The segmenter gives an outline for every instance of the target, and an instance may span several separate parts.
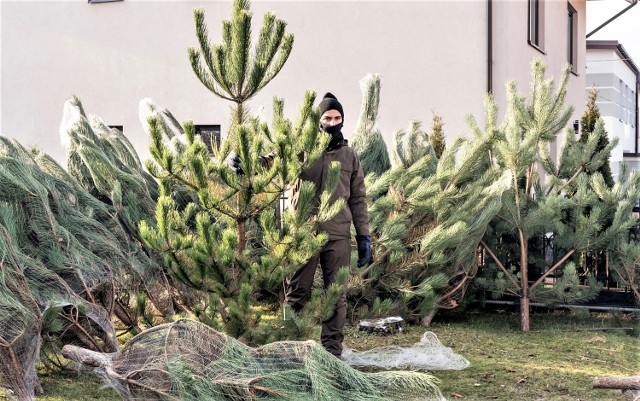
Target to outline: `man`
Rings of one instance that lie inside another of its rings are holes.
[[[320,158],[299,176],[293,188],[292,207],[296,207],[300,194],[299,190],[303,181],[309,181],[315,184],[316,190],[314,201],[316,206],[320,204],[320,196],[324,188],[330,164],[335,161],[340,162],[340,177],[332,202],[342,197],[347,205],[332,219],[320,224],[319,231],[327,232],[329,240],[318,255],[314,257],[285,282],[285,301],[296,312],[300,311],[309,299],[317,266],[320,262],[325,289],[335,282],[339,269],[350,265],[350,230],[352,221],[355,227],[359,259],[357,263],[359,267],[366,265],[371,259],[368,217],[363,171],[358,157],[354,150],[347,146],[341,131],[344,119],[343,107],[332,93],[326,93],[319,105],[321,130],[331,137],[326,150]],[[346,314],[346,291],[337,302],[333,315],[326,321],[322,322],[321,342],[325,349],[337,357],[342,353],[343,330]],[[240,161],[236,153],[232,153],[227,160],[232,169],[241,174]],[[272,156],[266,156],[265,160],[269,161]]]
[[[309,298],[316,268],[320,264],[325,288],[334,283],[339,269],[350,265],[350,228],[352,221],[355,227],[359,258],[358,263],[359,268],[369,263],[371,258],[369,225],[363,171],[358,157],[354,150],[348,146],[342,134],[344,115],[342,106],[335,96],[330,93],[326,93],[319,105],[321,130],[331,136],[326,152],[316,162],[300,175],[293,189],[292,206],[296,206],[299,194],[298,190],[303,180],[313,182],[316,187],[316,204],[319,204],[319,198],[324,188],[328,170],[331,163],[338,160],[341,164],[340,178],[332,200],[343,198],[347,205],[332,219],[321,224],[319,230],[328,233],[329,240],[320,253],[294,274],[286,283],[286,302],[296,311],[301,310]],[[346,296],[344,292],[337,304],[333,314],[329,320],[322,322],[321,341],[324,348],[339,358],[342,352],[343,330],[346,314]]]

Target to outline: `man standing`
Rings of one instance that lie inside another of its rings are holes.
[[[350,265],[350,229],[352,221],[356,230],[356,239],[358,246],[358,267],[368,264],[371,258],[369,225],[363,172],[358,156],[343,137],[341,130],[343,126],[344,116],[342,105],[332,93],[326,93],[319,105],[320,113],[320,129],[331,137],[327,149],[317,161],[300,175],[293,189],[292,205],[295,209],[299,195],[299,189],[302,181],[309,181],[315,184],[316,190],[315,203],[319,204],[320,195],[324,189],[330,164],[335,161],[340,162],[340,178],[332,202],[343,197],[346,205],[334,218],[321,224],[319,230],[328,233],[329,240],[320,253],[314,257],[286,281],[286,301],[295,312],[301,310],[309,298],[316,268],[320,264],[325,288],[334,283],[339,269]],[[339,358],[342,352],[343,330],[346,314],[346,296],[344,292],[338,301],[333,314],[327,321],[322,322],[321,341],[324,348]]]

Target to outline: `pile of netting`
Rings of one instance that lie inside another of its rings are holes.
[[[420,341],[409,347],[403,347],[394,345],[379,347],[362,352],[358,352],[348,348],[345,348],[342,355],[342,359],[351,366],[358,367],[375,367],[387,369],[412,369],[435,370],[461,370],[466,368],[471,364],[468,360],[462,356],[453,352],[450,348],[444,346],[433,332],[425,332]]]
[[[150,328],[135,337],[119,352],[111,354],[98,353],[72,346],[65,346],[63,354],[74,361],[79,367],[101,376],[108,386],[113,387],[124,400],[197,400],[201,401],[230,400],[342,400],[349,401],[372,400],[444,400],[434,377],[425,373],[409,371],[364,373],[356,370],[326,351],[315,341],[288,341],[271,343],[257,348],[252,348],[201,323],[189,319]]]

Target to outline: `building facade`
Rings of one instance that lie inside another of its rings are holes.
[[[638,115],[638,92],[640,88],[640,72],[637,66],[625,50],[623,45],[614,40],[588,40],[587,45],[587,59],[586,63],[587,71],[586,77],[587,91],[594,87],[598,90],[597,105],[599,109],[607,131],[610,138],[618,137],[619,143],[612,152],[610,160],[613,177],[617,179],[623,162],[627,163],[630,169],[640,170]]]
[[[295,35],[294,49],[282,72],[248,104],[254,113],[264,107],[264,116],[269,116],[274,95],[285,98],[285,113],[294,117],[307,89],[315,90],[320,97],[326,90],[336,94],[345,107],[345,135],[348,139],[355,128],[361,100],[359,80],[371,72],[382,76],[379,127],[389,145],[396,130],[407,127],[411,120],[421,120],[427,128],[435,111],[443,117],[446,137],[468,133],[465,120],[468,113],[483,121],[483,97],[488,90],[494,93],[500,105],[505,101],[504,84],[514,79],[523,93],[529,90],[531,60],[536,57],[547,63],[547,75],[558,78],[566,61],[574,66],[566,102],[574,106],[577,120],[585,109],[585,0],[561,0],[377,1],[256,1],[252,2],[254,34],[259,30],[264,12],[271,11],[288,23],[287,30]],[[36,145],[60,161],[65,159],[58,133],[64,101],[77,94],[88,113],[99,115],[108,125],[121,126],[142,157],[148,158],[148,141],[138,117],[138,102],[147,97],[170,110],[178,118],[225,131],[228,127],[230,105],[206,90],[193,74],[187,58],[187,47],[197,45],[192,14],[194,7],[205,8],[211,40],[220,42],[222,18],[230,18],[231,1],[124,1],[101,3],[80,1],[0,2],[2,56],[0,133],[28,145]]]

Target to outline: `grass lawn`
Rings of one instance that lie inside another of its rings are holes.
[[[640,374],[640,341],[637,336],[639,323],[631,315],[560,312],[532,315],[531,333],[519,333],[518,315],[507,312],[480,313],[468,311],[455,317],[437,317],[430,330],[436,334],[442,343],[468,359],[472,363],[469,368],[459,371],[441,371],[433,372],[440,380],[440,387],[448,400],[500,400],[504,401],[525,400],[612,400],[624,401],[624,397],[619,390],[592,390],[591,381],[592,376],[628,376]],[[87,400],[116,401],[121,399],[110,389],[102,389],[98,379],[84,374],[69,372],[41,376],[45,395],[36,398],[40,401],[82,401]],[[391,336],[364,334],[351,327],[346,330],[345,344],[352,348],[363,350],[390,344],[405,345],[417,342],[425,331],[421,327],[408,326],[403,333]],[[619,330],[601,330],[618,327],[636,327],[634,332]]]

